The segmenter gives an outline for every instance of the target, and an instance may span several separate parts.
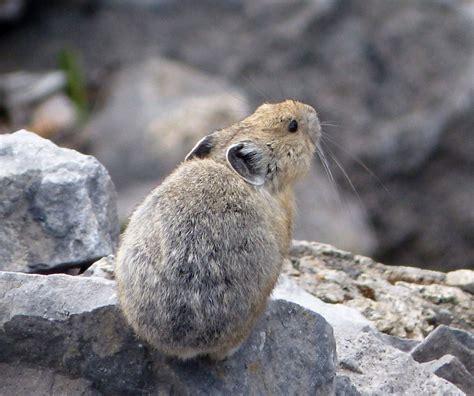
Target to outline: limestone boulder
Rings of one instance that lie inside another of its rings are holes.
[[[0,135],[0,269],[12,271],[50,271],[54,269],[62,269],[90,262],[114,252],[118,241],[119,229],[116,205],[116,193],[112,182],[106,169],[95,159],[72,150],[60,148],[51,142],[27,131],[20,131],[12,134]]]
[[[284,298],[299,304],[322,315],[333,327],[336,340],[338,363],[336,382],[336,395],[355,395],[408,394],[424,395],[443,394],[463,395],[462,391],[450,382],[453,377],[443,379],[434,374],[432,370],[424,367],[413,359],[407,351],[410,340],[397,340],[397,342],[376,330],[374,323],[363,317],[356,309],[340,304],[332,304],[324,302],[297,286],[296,281],[282,274],[279,283],[273,293],[273,298]],[[440,348],[440,352],[450,350],[445,348]]]
[[[223,362],[212,362],[203,358],[184,362],[162,356],[139,341],[124,322],[117,306],[114,282],[96,277],[74,277],[66,275],[54,275],[44,276],[2,272],[0,278],[0,364],[6,365],[11,375],[0,377],[0,394],[11,388],[16,369],[24,365],[36,370],[45,370],[44,382],[48,382],[48,370],[58,376],[66,388],[96,390],[106,394],[152,393],[171,394],[315,394],[334,395],[336,383],[336,348],[332,328],[321,316],[296,304],[283,300],[272,301],[249,338],[234,356]],[[82,378],[84,381],[73,381],[66,378]]]
[[[449,284],[447,280],[450,274],[410,267],[394,266],[386,266],[368,258],[337,249],[331,246],[312,242],[294,241],[291,253],[291,260],[286,263],[284,272],[306,291],[328,303],[339,304],[354,308],[374,324],[380,332],[393,336],[421,340],[439,325],[448,325],[474,332],[474,296],[460,287]]]
[[[417,347],[412,350],[411,354],[416,361],[421,362],[427,362],[435,360],[449,354],[457,358],[466,368],[469,373],[474,373],[474,334],[469,332],[447,326],[440,326],[435,330],[424,340]]]
[[[439,359],[425,363],[424,366],[439,377],[443,378],[454,384],[468,395],[472,394],[472,390],[474,389],[474,375],[467,371],[466,367],[453,355],[447,354]]]

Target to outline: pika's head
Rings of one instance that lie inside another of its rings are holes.
[[[248,183],[258,186],[267,185],[277,189],[293,183],[307,173],[310,168],[313,156],[321,135],[321,130],[319,121],[316,111],[310,106],[297,101],[288,100],[282,103],[270,104],[266,103],[262,105],[250,116],[236,124],[216,132],[201,139],[187,156],[186,160],[205,158],[211,158],[225,163]]]

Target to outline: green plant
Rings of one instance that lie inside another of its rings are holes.
[[[67,84],[67,93],[70,98],[77,107],[80,113],[81,118],[86,118],[88,111],[88,102],[85,81],[77,54],[71,49],[66,48],[61,50],[58,57],[59,59],[59,66],[61,70],[63,70],[66,76]]]

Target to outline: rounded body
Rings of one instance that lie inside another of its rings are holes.
[[[218,359],[226,356],[248,336],[256,320],[265,308],[266,301],[275,284],[290,241],[291,196],[285,195],[284,200],[267,193],[265,189],[248,184],[227,166],[209,159],[183,162],[158,188],[153,191],[135,211],[124,234],[117,258],[116,275],[120,302],[126,318],[138,335],[162,352],[185,359],[198,355],[208,354]]]
[[[316,111],[310,106],[291,99],[281,103],[261,105],[252,115],[233,125],[203,137],[186,157],[184,162],[156,189],[151,193],[132,215],[117,255],[116,275],[120,302],[125,317],[139,336],[164,353],[185,359],[205,354],[220,360],[230,355],[249,334],[259,316],[265,308],[267,299],[275,285],[284,259],[287,255],[291,238],[294,202],[292,189],[295,182],[307,173],[320,136],[320,126]]]

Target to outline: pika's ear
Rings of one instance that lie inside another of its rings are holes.
[[[213,139],[214,141],[214,133],[213,133],[202,138],[185,157],[185,161],[195,158],[203,158],[207,156],[211,151],[214,146]]]
[[[233,145],[228,148],[226,155],[227,160],[232,169],[244,179],[244,180],[253,185],[260,186],[264,184],[267,172],[267,166],[264,160],[264,154],[261,149],[254,143],[250,141],[244,141]]]

